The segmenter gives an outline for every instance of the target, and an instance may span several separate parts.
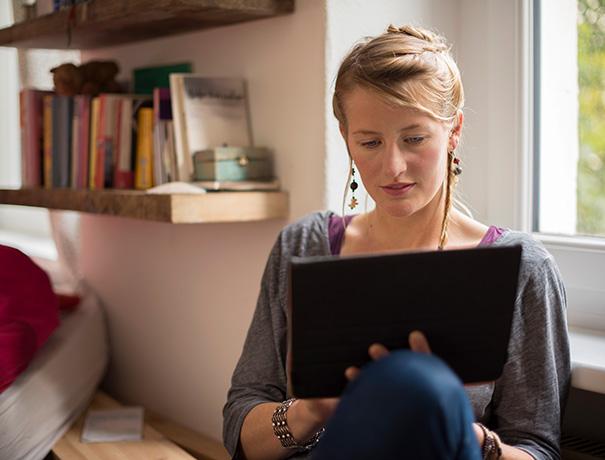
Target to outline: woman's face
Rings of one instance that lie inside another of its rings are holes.
[[[407,217],[424,208],[435,199],[439,199],[439,192],[446,177],[447,155],[448,148],[454,147],[448,125],[418,111],[408,108],[390,106],[370,90],[357,86],[345,97],[344,108],[347,124],[346,128],[341,126],[341,130],[367,191],[376,203],[376,207],[394,217]],[[454,142],[458,142],[456,133]]]

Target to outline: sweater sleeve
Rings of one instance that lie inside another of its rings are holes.
[[[540,246],[535,243],[524,247],[524,255],[520,273],[520,283],[509,346],[509,355],[502,377],[496,382],[492,407],[492,417],[493,427],[505,443],[526,451],[536,459],[560,459],[559,449],[561,417],[570,382],[570,355],[566,319],[566,296],[559,272],[552,257]]]
[[[228,451],[235,459],[240,458],[239,447],[240,432],[244,419],[251,409],[260,403],[284,401],[286,393],[286,378],[285,371],[287,323],[284,310],[280,307],[284,296],[280,283],[280,274],[284,269],[282,261],[282,235],[280,235],[271,252],[262,278],[259,296],[253,318],[247,334],[242,353],[233,374],[230,388],[223,411],[223,440]]]

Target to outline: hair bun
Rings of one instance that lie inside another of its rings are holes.
[[[448,51],[449,47],[443,37],[429,30],[423,28],[407,25],[397,27],[393,25],[389,25],[387,29],[387,33],[397,34],[401,34],[416,38],[416,39],[424,41],[431,45],[425,48],[426,51],[441,52]]]

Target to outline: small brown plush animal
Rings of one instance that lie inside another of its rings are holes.
[[[72,96],[78,94],[85,94],[95,96],[102,92],[109,92],[113,93],[120,92],[120,85],[116,82],[115,78],[119,72],[119,65],[114,61],[91,61],[84,64],[77,66],[71,63],[66,63],[52,69],[55,92],[60,95]]]

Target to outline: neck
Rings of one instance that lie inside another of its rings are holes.
[[[367,218],[368,239],[371,245],[377,250],[416,250],[437,249],[440,239],[445,203],[445,197],[442,189],[427,206],[412,215],[404,217],[395,217],[388,214],[379,208],[368,213]]]

